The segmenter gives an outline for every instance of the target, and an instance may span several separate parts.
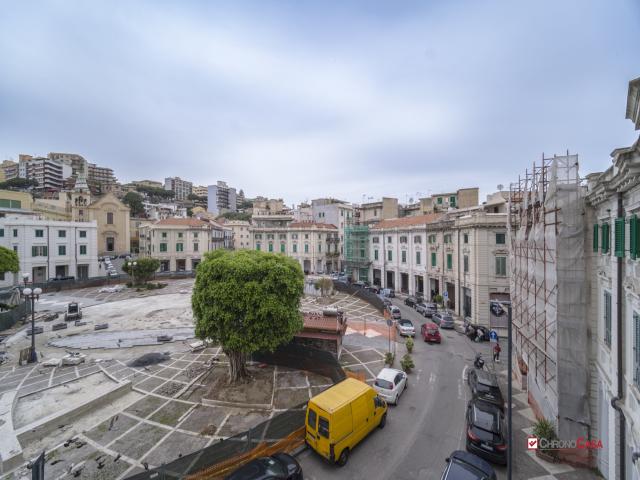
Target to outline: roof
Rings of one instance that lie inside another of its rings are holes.
[[[328,413],[332,413],[339,409],[352,400],[358,397],[372,388],[367,384],[353,378],[348,378],[313,397],[313,398],[309,401]]]
[[[398,373],[403,373],[399,370],[390,368],[383,368],[376,377],[384,380],[393,381]]]
[[[450,459],[454,459],[473,466],[482,471],[491,479],[495,478],[495,473],[493,467],[487,462],[481,458],[475,455],[465,451],[458,450],[458,451],[451,452]]]
[[[304,314],[304,329],[317,330],[336,332],[341,331],[341,326],[338,320],[338,317],[334,317],[317,315],[313,315],[308,312]]]
[[[321,229],[326,229],[337,230],[337,228],[334,224],[321,223],[310,221],[303,221],[301,222],[292,222],[289,224],[289,228],[311,228],[315,227]]]
[[[415,226],[433,222],[439,219],[443,214],[429,214],[414,216],[398,218],[383,220],[374,225],[371,229],[378,229],[397,228]]]
[[[491,386],[498,386],[497,380],[494,374],[491,374],[491,373],[484,370],[477,370],[477,374],[478,382],[484,385]]]
[[[174,226],[197,227],[204,227],[209,225],[209,223],[198,219],[190,218],[168,218],[157,221],[154,225],[161,226]]]

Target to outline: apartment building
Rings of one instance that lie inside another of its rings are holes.
[[[26,216],[0,218],[0,246],[14,250],[18,255],[20,263],[20,273],[15,275],[8,273],[0,276],[0,287],[8,287],[22,280],[22,275],[28,273],[31,281],[38,283],[45,282],[50,279],[70,276],[79,279],[97,277],[99,273],[97,246],[97,222],[72,222],[44,220]]]
[[[19,177],[19,168],[18,163],[11,160],[4,160],[0,165],[0,171],[2,172],[3,180],[4,181]]]
[[[387,219],[397,218],[399,210],[398,198],[384,197],[379,201],[363,203],[355,210],[356,222],[362,225],[368,225]]]
[[[237,211],[237,200],[236,189],[227,185],[225,181],[219,181],[214,185],[207,186],[208,191],[207,195],[208,201],[207,211],[216,215],[229,211]]]
[[[325,223],[337,226],[340,240],[340,270],[344,267],[345,258],[344,255],[344,248],[345,228],[354,222],[354,207],[348,202],[331,198],[322,198],[313,200],[312,199],[311,210],[313,221],[320,223]]]
[[[111,168],[105,167],[101,167],[92,163],[87,163],[87,173],[86,180],[93,194],[97,194],[111,192],[117,183],[117,180]]]
[[[156,258],[160,261],[160,272],[194,271],[205,253],[212,249],[211,225],[207,222],[191,218],[166,218],[147,225],[140,225],[140,256]]]
[[[38,186],[34,189],[42,191],[59,191],[63,189],[64,183],[64,179],[71,176],[71,167],[64,164],[59,160],[51,159],[47,157],[33,157],[29,155],[21,155],[19,157],[18,173],[20,178],[37,180]]]
[[[228,220],[223,225],[231,229],[231,241],[230,248],[236,250],[247,249],[251,249],[253,248],[251,239],[250,222],[241,220]]]
[[[143,207],[147,218],[155,220],[177,217],[182,218],[187,218],[187,208],[174,203],[157,203],[143,202]]]
[[[205,197],[205,199],[208,195],[208,187],[206,186],[193,186],[192,191],[193,194],[198,196],[201,197]]]
[[[169,190],[174,192],[175,196],[174,195],[175,200],[186,200],[188,196],[192,194],[193,184],[194,183],[183,180],[179,177],[165,177],[164,188],[165,190]]]

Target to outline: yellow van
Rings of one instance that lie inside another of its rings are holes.
[[[323,457],[342,466],[346,464],[351,450],[376,427],[383,428],[386,422],[387,405],[385,401],[377,395],[376,391],[368,384],[352,378],[348,378],[312,398],[307,405],[305,442]]]

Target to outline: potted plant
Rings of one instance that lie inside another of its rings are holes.
[[[541,448],[540,444],[541,440],[545,440],[545,445],[554,440],[558,440],[553,423],[544,418],[540,418],[535,424],[533,430],[533,434],[538,440],[538,447],[536,450],[536,455],[540,458],[549,462],[555,462],[557,459],[557,450],[548,448]]]
[[[410,337],[409,337],[406,342],[405,344],[407,351],[409,354],[412,353],[413,348],[414,346],[414,342],[412,338]]]
[[[434,299],[434,302],[438,304],[438,305],[442,307],[443,303],[443,299],[442,295],[438,294],[439,295],[435,295],[433,301]]]
[[[410,373],[411,369],[415,367],[415,365],[410,354],[406,353],[403,357],[401,361],[401,367],[404,372],[409,373]]]
[[[385,364],[391,366],[393,365],[395,357],[393,353],[391,352],[386,352],[385,357]]]

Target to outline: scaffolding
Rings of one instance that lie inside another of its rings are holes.
[[[584,367],[588,347],[585,308],[585,274],[583,196],[578,170],[578,155],[545,157],[510,186],[508,231],[510,242],[510,287],[513,316],[513,345],[522,371],[526,371],[528,388],[543,414],[548,418],[558,422],[558,428],[563,427],[562,419],[566,417],[582,419],[588,418],[588,410],[579,397],[588,388],[586,375],[576,374],[577,370]]]
[[[369,267],[371,263],[369,256],[369,227],[365,225],[360,225],[350,224],[345,227],[345,236],[344,240],[345,252],[346,276],[352,279],[366,281],[369,277]]]

